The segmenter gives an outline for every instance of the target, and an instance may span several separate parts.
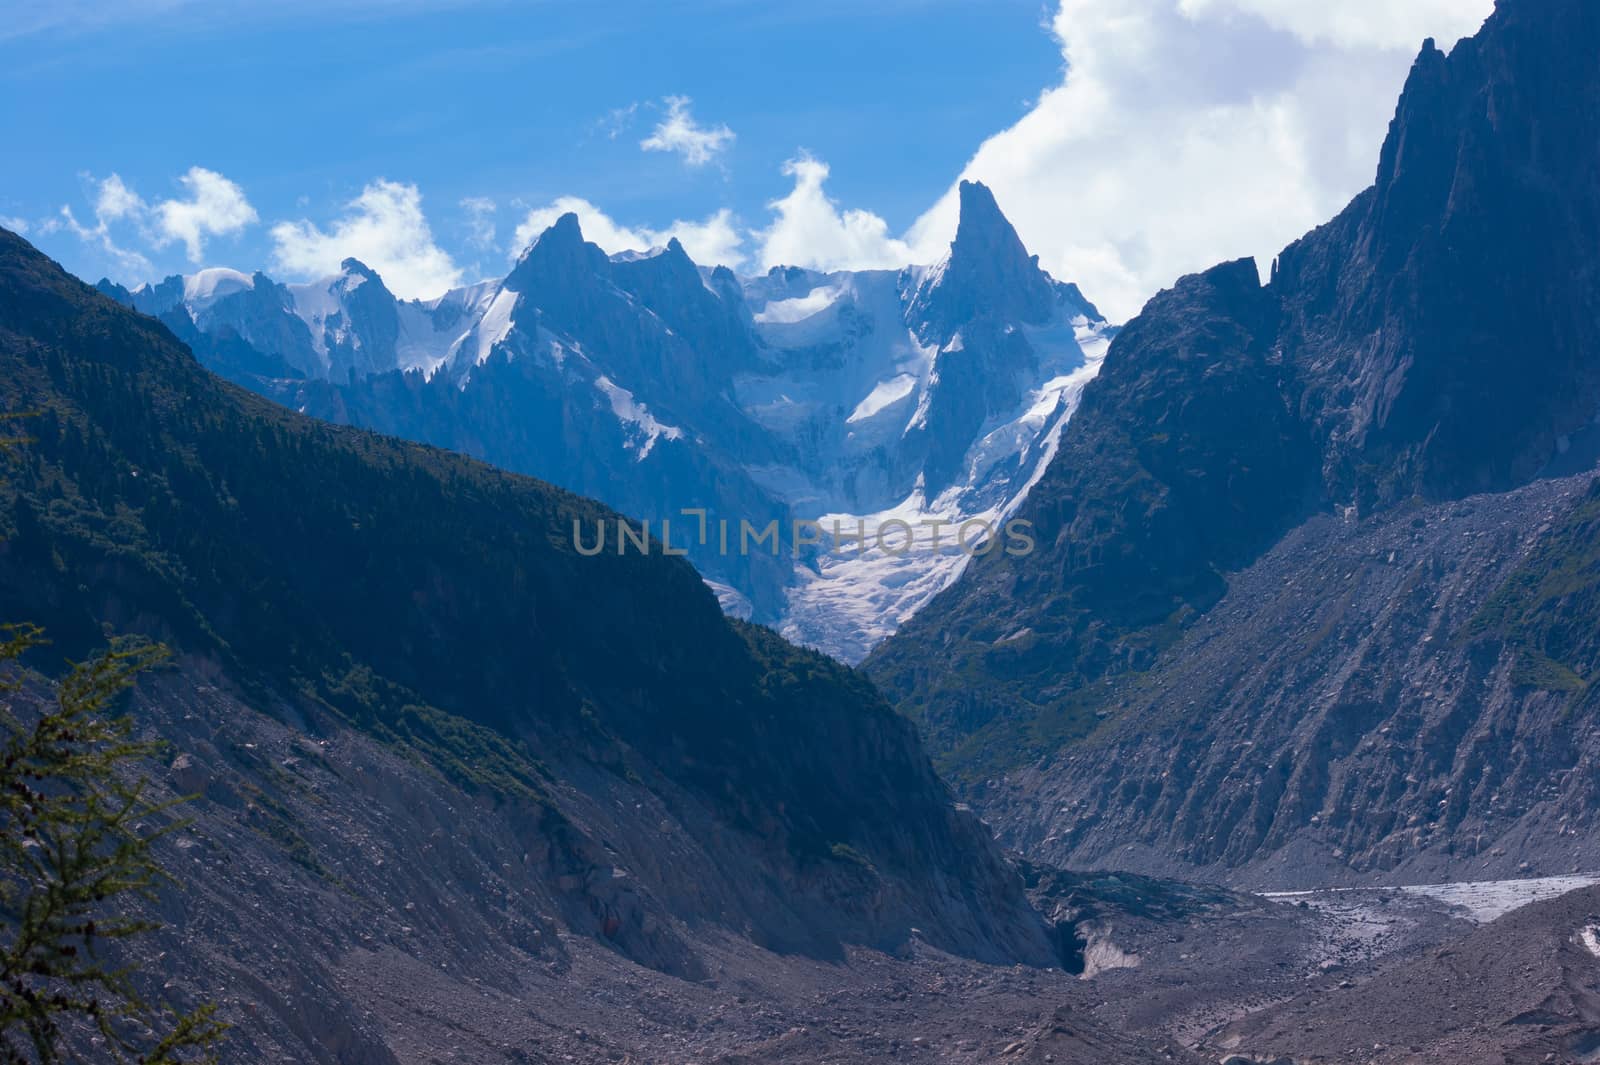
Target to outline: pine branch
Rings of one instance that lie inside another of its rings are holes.
[[[212,1061],[223,1029],[210,1005],[182,1015],[146,1002],[139,993],[137,969],[110,965],[102,948],[149,933],[159,925],[130,914],[130,906],[171,880],[153,853],[154,842],[183,825],[169,815],[177,803],[152,801],[144,779],[131,779],[131,768],[154,753],[157,745],[133,740],[130,719],[112,714],[115,700],[143,673],[167,657],[159,646],[124,641],[86,663],[76,664],[57,686],[54,706],[25,720],[7,701],[0,701],[0,1062],[52,1063],[60,1060],[66,1029],[92,1025],[110,1061],[160,1063]],[[20,657],[43,642],[42,633],[31,625],[0,628],[0,696],[15,696],[23,686]]]

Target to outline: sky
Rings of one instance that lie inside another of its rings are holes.
[[[1116,321],[1183,274],[1247,254],[1265,261],[1369,184],[1395,100],[1424,37],[1448,47],[1480,26],[1493,0],[1057,0],[812,0],[803,6],[726,0],[583,3],[566,0],[280,0],[271,6],[223,0],[8,0],[0,40],[0,224],[21,232],[79,276],[134,283],[220,265],[297,281],[333,273],[346,255],[363,259],[402,297],[430,298],[453,286],[503,274],[521,249],[565,210],[577,211],[587,236],[611,252],[652,247],[676,235],[696,260],[752,273],[785,263],[833,270],[936,262],[954,233],[956,182],[982,179],[1050,273],[1076,283]]]

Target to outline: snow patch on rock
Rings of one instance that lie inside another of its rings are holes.
[[[683,437],[682,429],[664,424],[651,415],[646,405],[636,400],[632,392],[616,384],[608,376],[602,375],[595,380],[595,386],[608,400],[611,410],[621,422],[636,427],[639,436],[629,444],[639,461],[649,455],[658,439],[678,440]]]

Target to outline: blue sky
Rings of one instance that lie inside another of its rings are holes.
[[[38,221],[68,203],[84,220],[92,215],[93,179],[114,173],[145,200],[182,195],[177,179],[196,164],[224,175],[242,187],[263,223],[304,217],[323,224],[375,177],[416,184],[438,241],[471,263],[464,198],[493,199],[509,225],[514,203],[538,204],[580,194],[623,221],[701,218],[721,208],[756,223],[791,183],[780,170],[803,149],[832,164],[831,191],[903,228],[938,197],[981,139],[1024,114],[1029,100],[1058,76],[1063,57],[1042,26],[1048,13],[1037,0],[817,2],[802,5],[708,2],[583,4],[474,4],[388,13],[332,2],[289,6],[272,15],[219,15],[197,7],[122,16],[82,14],[0,42],[0,94],[25,104],[0,110],[0,133],[8,147],[0,193],[0,215]],[[694,121],[735,135],[708,165],[688,166],[681,154],[640,150],[674,96],[688,97]],[[97,248],[60,231],[38,237],[43,246],[80,274],[120,268]],[[210,255],[252,265],[269,259],[266,225],[211,242]],[[181,244],[142,252],[161,270],[187,269]]]
[[[985,180],[1042,264],[1122,320],[1183,273],[1246,254],[1263,259],[1334,213],[1370,180],[1394,102],[1424,36],[1448,46],[1480,25],[1493,0],[1341,0],[816,0],[800,5],[721,0],[613,3],[386,0],[128,0],[13,0],[0,24],[0,223],[20,230],[77,274],[135,282],[210,265],[263,270],[290,281],[332,272],[345,254],[363,258],[402,296],[425,296],[505,270],[511,255],[562,210],[577,209],[587,234],[611,252],[680,238],[696,258],[756,272],[780,261],[830,269],[936,261],[953,233],[956,181]]]

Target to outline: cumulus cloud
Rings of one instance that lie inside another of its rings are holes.
[[[725,151],[735,139],[735,134],[728,126],[704,127],[697,123],[690,112],[691,100],[685,96],[671,96],[664,99],[667,109],[665,118],[656,125],[651,135],[640,142],[640,147],[646,151],[660,151],[680,154],[686,164],[697,167],[705,165]]]
[[[776,217],[768,228],[756,234],[761,243],[758,257],[762,270],[778,265],[794,265],[823,270],[892,268],[905,265],[912,260],[912,250],[905,242],[890,236],[886,220],[866,210],[841,208],[823,189],[830,170],[825,162],[805,153],[785,164],[783,172],[794,179],[794,188],[785,196],[768,204]]]
[[[122,246],[112,237],[107,221],[101,218],[92,226],[81,223],[70,206],[63,205],[60,209],[58,218],[53,219],[42,228],[42,232],[51,233],[63,228],[75,235],[79,240],[96,247],[105,254],[113,265],[113,272],[120,280],[147,277],[154,271],[152,265],[146,257],[137,251]]]
[[[1148,296],[1184,273],[1247,254],[1265,260],[1294,238],[1333,215],[1372,179],[1382,138],[1416,49],[1427,34],[1448,41],[1472,30],[1490,11],[1493,0],[1422,0],[1402,6],[1383,0],[1354,0],[1338,5],[1308,5],[1296,0],[1064,0],[1052,24],[1068,65],[1064,82],[1045,92],[1022,120],[983,143],[959,176],[987,182],[1031,249],[1055,276],[1080,282],[1086,293],[1117,319],[1133,315]],[[942,254],[955,229],[957,200],[954,186],[906,234],[915,259],[928,262]]]
[[[343,258],[354,257],[377,271],[391,291],[403,298],[432,298],[461,283],[462,271],[435,242],[421,206],[421,195],[418,186],[380,179],[366,185],[360,195],[346,205],[346,212],[327,232],[308,220],[277,223],[270,231],[274,245],[273,258],[278,268],[292,275],[311,278],[337,273]]]
[[[199,263],[203,259],[205,238],[209,235],[225,235],[237,233],[258,220],[257,212],[250,204],[240,186],[214,171],[195,166],[178,180],[188,193],[188,199],[170,199],[156,204],[152,210],[152,223],[157,248],[181,240],[191,263]]]
[[[565,213],[576,214],[585,237],[611,255],[625,251],[645,251],[662,246],[676,236],[688,255],[698,264],[738,266],[744,262],[743,239],[729,210],[723,208],[702,221],[675,221],[663,228],[635,227],[620,224],[588,200],[566,195],[546,206],[530,210],[515,232],[514,243],[517,255]]]

